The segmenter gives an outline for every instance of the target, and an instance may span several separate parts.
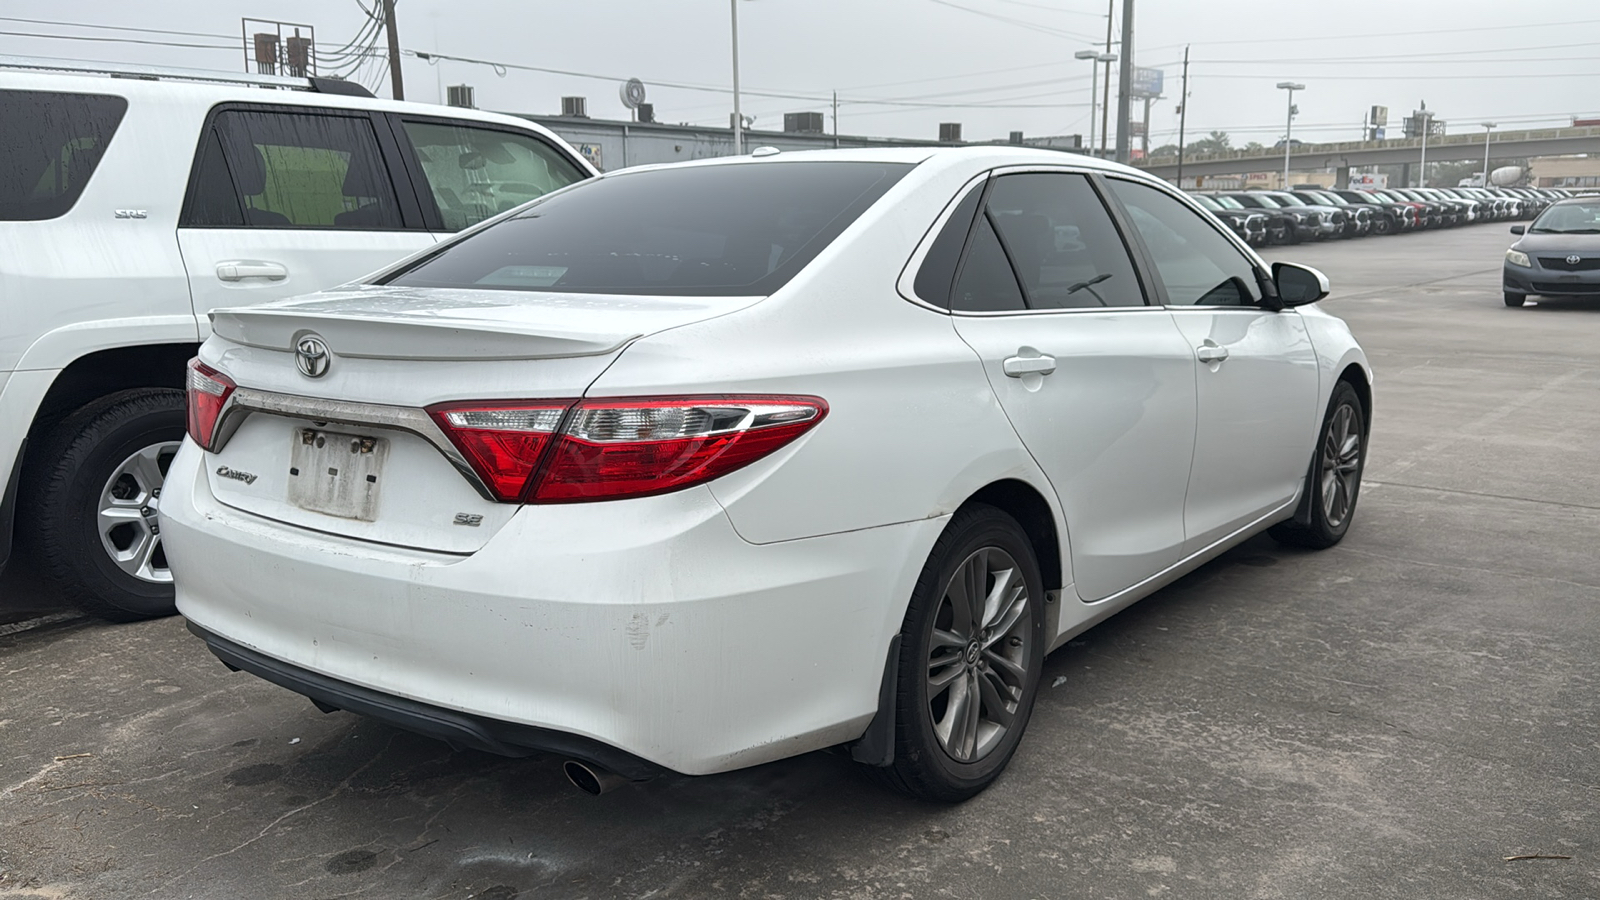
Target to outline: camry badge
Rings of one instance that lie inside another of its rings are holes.
[[[307,335],[297,342],[295,351],[297,368],[306,377],[317,378],[326,374],[330,365],[330,350],[322,339],[314,335]]]
[[[1567,264],[1575,266],[1581,262],[1581,256],[1575,254],[1567,256],[1565,260]]]

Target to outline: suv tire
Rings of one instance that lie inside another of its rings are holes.
[[[41,568],[67,598],[85,612],[109,621],[128,622],[176,613],[174,589],[160,545],[158,509],[161,481],[186,430],[184,393],[173,389],[145,388],[111,394],[80,408],[51,429],[37,451],[35,472],[27,481],[24,507],[32,516],[31,539]]]

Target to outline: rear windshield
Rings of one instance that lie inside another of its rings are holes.
[[[556,292],[715,296],[768,295],[785,284],[906,173],[911,165],[858,162],[774,162],[671,168],[620,174],[585,182],[541,200],[520,213],[418,261],[386,280],[393,285]]]
[[[127,108],[126,100],[114,96],[0,89],[0,221],[44,220],[61,216],[72,208],[100,161]]]

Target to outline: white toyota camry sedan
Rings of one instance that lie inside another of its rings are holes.
[[[1259,531],[1312,548],[1339,542],[1354,514],[1371,416],[1371,372],[1347,325],[1318,308],[1328,284],[1314,269],[1264,261],[1184,195],[1132,169],[1051,151],[995,147],[780,153],[616,172],[559,190],[350,286],[272,305],[219,311],[189,375],[189,434],[168,475],[160,514],[181,613],[221,661],[310,697],[320,708],[372,715],[453,743],[509,755],[560,754],[573,781],[594,792],[664,772],[714,774],[823,748],[843,747],[897,788],[928,799],[963,800],[994,781],[1019,746],[1050,650]]]

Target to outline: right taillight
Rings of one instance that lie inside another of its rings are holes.
[[[209,451],[214,448],[216,426],[223,407],[236,386],[231,379],[196,359],[189,361],[186,380],[187,420],[187,433],[202,448]]]
[[[814,427],[827,414],[827,403],[814,396],[730,395],[726,396],[618,398],[575,401],[465,403],[430,406],[428,412],[498,500],[503,502],[556,503],[619,499],[676,491],[728,474],[778,450]]]

